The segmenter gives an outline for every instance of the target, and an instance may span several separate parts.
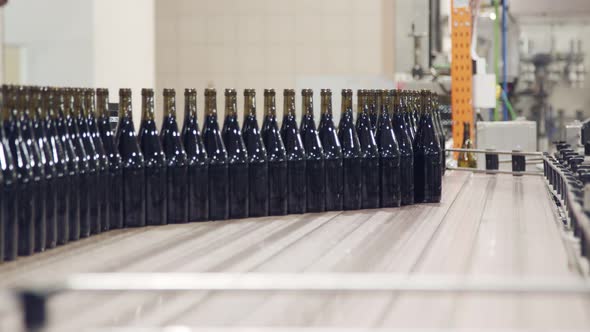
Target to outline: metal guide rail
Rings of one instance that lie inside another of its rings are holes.
[[[543,175],[543,172],[531,171],[527,171],[526,168],[527,163],[541,163],[543,155],[541,152],[527,152],[516,150],[508,151],[489,149],[473,149],[451,148],[446,151],[457,152],[464,152],[481,154],[485,154],[485,169],[478,169],[462,167],[447,167],[447,169],[453,170],[474,172],[475,173],[498,174],[527,175]],[[499,159],[499,155],[510,155],[511,157],[512,170],[511,171],[499,169],[500,163],[504,162]],[[527,162],[527,157],[533,157]]]
[[[582,205],[582,195],[590,195],[590,191],[587,189],[582,193],[576,193],[579,189],[574,188],[572,183],[574,179],[566,175],[562,166],[554,158],[545,153],[543,157],[544,165],[544,174],[549,191],[553,196],[557,205],[563,212],[563,219],[564,225],[579,242],[579,246],[577,254],[580,260],[587,262],[582,264],[587,265],[588,255],[587,240],[590,239],[590,224],[589,211],[585,211]]]

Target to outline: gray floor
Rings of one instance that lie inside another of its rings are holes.
[[[444,178],[444,197],[441,203],[390,209],[299,215],[156,227],[142,229],[114,231],[0,266],[0,286],[6,288],[31,280],[56,280],[72,273],[85,272],[235,272],[294,273],[335,272],[388,273],[418,275],[464,275],[471,276],[577,278],[577,272],[570,268],[557,223],[542,178],[530,176],[523,177],[478,175],[452,172]],[[298,329],[313,327],[323,330],[345,328],[366,328],[507,329],[590,330],[590,298],[586,295],[553,295],[543,294],[515,295],[478,293],[368,292],[310,292],[258,291],[202,292],[69,293],[57,296],[50,301],[50,322],[56,331],[77,330],[87,327],[150,327],[182,325],[198,328],[265,327],[270,331],[278,327]],[[18,311],[7,297],[0,299],[0,331],[16,330],[19,323]]]

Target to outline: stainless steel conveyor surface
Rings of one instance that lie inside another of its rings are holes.
[[[583,278],[569,264],[554,210],[541,177],[475,174],[450,172],[444,179],[444,194],[441,204],[423,204],[399,208],[325,213],[164,226],[113,231],[0,266],[0,287],[7,288],[30,281],[48,281],[62,279],[73,273],[90,272],[188,272],[327,273],[385,273],[414,276],[452,275],[487,278],[570,278],[574,280]],[[88,327],[151,327],[181,325],[204,328],[241,326],[307,328],[464,328],[590,330],[590,297],[586,294],[512,294],[445,292],[438,293],[377,291],[363,292],[331,291],[201,291],[141,292],[73,292],[57,295],[49,300],[50,326],[57,331],[78,330]],[[9,299],[3,296],[0,300],[0,331],[11,331],[19,326],[18,310]]]

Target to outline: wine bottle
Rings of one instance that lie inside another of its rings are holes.
[[[0,249],[1,253],[0,261],[4,260],[9,261],[15,260],[18,254],[19,200],[18,175],[16,161],[12,153],[7,135],[4,129],[10,119],[10,95],[12,88],[6,85],[2,85],[2,110],[0,122],[0,171],[2,175],[2,195],[0,199],[1,204],[0,208],[2,213],[0,221],[3,228],[2,238],[0,240],[2,248]]]
[[[369,112],[370,126],[373,133],[374,134],[375,134],[377,126],[379,111],[376,106],[376,99],[377,91],[373,89],[366,91],[366,95]]]
[[[410,118],[415,137],[417,133],[420,120],[421,120],[421,100],[420,91],[416,90],[413,90],[409,92]]]
[[[266,149],[268,162],[268,185],[269,207],[269,215],[286,215],[288,211],[288,184],[287,153],[278,126],[276,112],[276,94],[274,89],[264,89],[264,103],[265,115],[261,131],[262,138]]]
[[[409,103],[411,103],[411,95],[410,91],[405,90],[401,90],[397,93],[399,93],[400,110],[404,122],[404,126],[410,140],[413,144],[415,137],[416,132],[415,131],[415,126],[413,112],[413,106]]]
[[[18,101],[19,97],[18,95],[20,88],[14,87],[9,90],[8,97],[8,107],[9,115],[4,123],[11,153],[13,155],[17,173],[18,186],[17,201],[18,206],[17,237],[17,252],[19,256],[24,256],[33,255],[35,248],[35,226],[36,214],[40,213],[37,204],[36,197],[33,193],[34,181],[33,166],[27,145],[22,135],[22,129],[21,116],[19,113]],[[11,257],[16,257],[15,252],[8,252],[7,255]]]
[[[339,124],[338,135],[342,147],[343,161],[343,210],[357,210],[362,208],[362,153],[359,140],[353,118],[353,106],[352,102],[353,92],[349,89],[342,89],[341,116]]]
[[[306,155],[296,121],[295,106],[295,91],[291,89],[284,89],[284,116],[280,132],[285,148],[287,154],[288,204],[288,214],[300,214],[306,212],[306,197],[307,193],[306,170]]]
[[[379,90],[378,92],[376,105],[380,112],[378,120],[378,126],[376,134],[376,139],[379,150],[380,160],[379,158],[380,172],[380,207],[398,207],[401,203],[401,192],[400,153],[398,143],[392,126],[390,111],[392,94],[387,90]]]
[[[439,140],[436,135],[432,118],[432,112],[431,93],[423,89],[421,92],[420,112],[421,111],[417,134],[413,145],[414,157],[414,173],[415,195],[415,202],[420,203],[433,203],[440,202],[442,185],[441,156],[440,158],[441,150]]]
[[[81,226],[81,217],[80,204],[83,196],[86,197],[84,193],[81,193],[80,171],[79,169],[80,161],[75,149],[71,133],[68,128],[68,123],[67,116],[69,116],[66,107],[66,93],[64,88],[54,89],[56,97],[56,112],[54,115],[55,126],[60,140],[63,146],[67,172],[66,181],[67,179],[67,189],[69,197],[68,204],[69,241],[75,241],[80,238]]]
[[[146,225],[163,225],[167,224],[167,202],[166,198],[167,184],[167,169],[166,165],[167,161],[162,146],[159,134],[156,126],[154,112],[154,91],[151,89],[141,89],[142,101],[142,115],[138,135],[138,139],[141,151],[144,158],[145,172],[145,201],[146,209],[145,213]]]
[[[441,146],[442,166],[442,173],[444,176],[446,169],[446,145],[445,147],[446,139],[445,132],[441,122],[440,113],[439,99],[438,94],[433,94],[433,118],[435,125],[438,129],[438,134],[440,137],[439,141]]]
[[[122,158],[123,172],[123,211],[125,227],[141,227],[146,225],[146,183],[145,161],[139,145],[132,117],[132,94],[131,89],[119,89],[119,121],[116,132],[116,138],[119,152]]]
[[[101,223],[100,198],[100,191],[101,181],[99,174],[100,159],[95,147],[90,133],[86,115],[87,115],[84,90],[77,87],[74,91],[74,115],[78,130],[78,135],[84,149],[88,162],[87,177],[88,185],[87,189],[88,195],[89,218],[90,234],[100,234],[102,227]]]
[[[33,173],[33,182],[32,193],[36,208],[38,213],[35,213],[34,226],[33,230],[34,238],[34,248],[36,252],[41,252],[45,250],[46,246],[46,209],[45,194],[46,190],[45,169],[45,164],[41,154],[39,146],[35,138],[33,128],[33,124],[30,113],[30,109],[31,91],[30,87],[20,87],[18,91],[17,107],[20,114],[20,124],[22,137],[27,147],[28,152]]]
[[[342,149],[334,123],[332,109],[332,93],[330,89],[321,89],[321,116],[318,130],[321,143],[324,152],[325,162],[324,160],[325,170],[325,191],[326,189],[325,202],[327,211],[339,211],[343,209],[343,201],[344,181]]]
[[[195,89],[185,89],[184,95],[185,99],[184,107],[185,107],[184,121],[182,131],[183,144],[187,154],[188,162],[188,187],[189,221],[204,221],[209,219],[209,200],[208,173],[209,161],[201,135],[197,119],[197,93]]]
[[[235,89],[225,89],[225,118],[222,130],[222,135],[228,156],[229,190],[229,214],[230,218],[244,218],[248,216],[248,194],[249,190],[248,185],[248,156],[241,132],[237,116],[237,95]]]
[[[97,188],[97,203],[100,213],[100,221],[99,219],[100,228],[99,232],[107,231],[110,229],[109,210],[109,200],[108,196],[109,184],[109,161],[99,132],[96,114],[96,98],[95,90],[89,88],[84,90],[85,96],[85,116],[88,126],[89,134],[98,157],[98,169],[99,185]]]
[[[45,179],[44,192],[42,194],[46,205],[45,224],[45,248],[54,248],[57,244],[57,221],[56,217],[57,201],[56,171],[54,161],[44,125],[44,118],[42,100],[41,87],[31,87],[31,95],[29,103],[30,107],[31,121],[34,136],[36,140],[44,170]]]
[[[306,175],[307,197],[306,208],[307,212],[321,212],[325,211],[326,182],[325,178],[324,151],[315,125],[313,105],[313,91],[310,89],[303,89],[301,93],[302,95],[302,113],[301,128],[300,132],[306,156]]]
[[[400,153],[400,183],[401,205],[409,205],[414,203],[414,158],[412,142],[407,129],[408,124],[404,118],[404,93],[399,90],[392,90],[393,98],[393,110],[392,123],[396,139]]]
[[[176,94],[174,89],[164,89],[164,117],[161,135],[162,146],[166,157],[167,167],[167,217],[168,223],[186,223],[190,220],[188,215],[189,209],[188,203],[189,195],[189,189],[187,181],[188,175],[188,165],[187,154],[182,144],[177,122],[176,107]]]
[[[109,102],[109,90],[104,88],[100,88],[96,90],[97,101],[97,125],[102,143],[108,160],[108,176],[107,187],[108,213],[109,229],[118,229],[124,227],[123,186],[123,169],[122,158],[118,150],[114,134],[111,127],[109,112],[108,108]]]
[[[362,209],[379,208],[379,203],[380,192],[379,183],[379,152],[371,126],[369,115],[369,109],[366,90],[360,90],[357,92],[358,98],[358,114],[356,123],[362,154],[362,193]]]
[[[62,142],[58,133],[55,121],[57,115],[56,106],[56,89],[46,87],[42,89],[42,105],[40,117],[46,135],[49,152],[49,157],[53,162],[55,168],[54,181],[54,194],[56,202],[55,212],[56,232],[56,240],[58,245],[62,245],[68,242],[70,236],[69,223],[69,212],[70,192],[68,176],[68,162]]]
[[[223,220],[229,218],[229,207],[228,154],[219,130],[217,115],[217,110],[216,89],[205,89],[205,107],[206,111],[205,120],[203,127],[203,139],[206,151],[209,158],[209,220]]]
[[[249,193],[248,197],[249,205],[249,217],[257,217],[268,216],[269,210],[269,200],[268,191],[269,190],[267,153],[262,139],[257,120],[256,111],[256,97],[255,90],[247,88],[244,92],[244,123],[242,131],[243,138],[248,156],[248,171],[249,185],[248,183]]]

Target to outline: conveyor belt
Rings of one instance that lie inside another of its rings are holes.
[[[335,212],[191,224],[113,231],[0,266],[0,287],[10,287],[27,281],[58,280],[73,273],[88,272],[249,272],[272,273],[391,273],[421,276],[447,275],[513,277],[581,278],[569,265],[558,225],[542,178],[534,176],[480,175],[451,172],[445,177],[443,200],[440,204],[428,204],[392,209]],[[590,298],[586,295],[518,294],[393,292],[233,291],[210,291],[176,292],[66,293],[53,297],[49,303],[51,325],[56,331],[77,330],[87,327],[129,326],[146,327],[180,325],[203,327],[251,326],[255,327],[468,328],[585,330],[590,328]],[[10,331],[20,324],[17,309],[6,299],[0,299],[0,331]]]

